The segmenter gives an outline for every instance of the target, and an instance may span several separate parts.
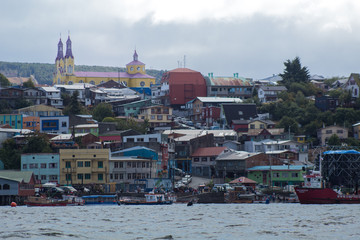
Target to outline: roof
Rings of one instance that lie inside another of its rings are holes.
[[[121,80],[121,78],[148,78],[155,79],[155,77],[146,74],[138,73],[134,74],[130,74],[126,72],[76,72],[73,74],[77,77],[82,77],[105,78],[112,78]]]
[[[198,148],[192,155],[192,157],[198,157],[213,156],[217,156],[228,148],[224,147],[206,147],[204,148]]]
[[[289,170],[302,170],[303,165],[274,165],[270,166],[256,166],[248,169],[248,171],[258,171],[271,170],[269,169],[274,170],[284,171]]]
[[[239,151],[228,151],[230,152],[226,152],[218,156],[217,161],[235,160],[244,160],[248,158],[262,153],[257,152],[253,152]]]
[[[186,68],[178,68],[174,69],[168,72],[174,73],[175,72],[181,72],[186,73],[184,72],[189,73],[198,73],[200,72],[196,71]]]
[[[285,91],[288,89],[284,86],[260,86],[260,90],[261,89],[265,91]]]
[[[125,149],[118,151],[113,152],[110,154],[114,154],[121,153],[130,151],[139,150],[146,150],[154,152],[157,152],[154,150],[146,147],[140,146],[137,146],[133,147]]]
[[[248,80],[242,77],[206,77],[207,85],[210,86],[252,86],[252,83]]]
[[[1,170],[0,173],[0,178],[5,178],[10,180],[14,180],[15,181],[20,182],[24,181],[26,183],[30,182],[31,178],[33,174],[33,172],[31,171],[24,171],[6,170]]]
[[[218,137],[233,136],[237,136],[237,133],[233,130],[209,130],[191,129],[180,129],[176,130],[166,130],[162,133],[165,135],[175,134],[179,134],[180,135],[179,137],[175,137],[174,141],[189,141],[194,138],[208,134],[213,134],[215,138]]]
[[[324,155],[329,154],[360,154],[360,152],[353,150],[338,150],[334,151],[329,151],[323,152]]]
[[[97,128],[100,126],[97,124],[82,124],[74,126],[74,128]]]
[[[231,184],[243,183],[252,184],[256,184],[257,182],[248,178],[244,177],[241,177],[237,178],[229,182]]]
[[[216,103],[242,103],[243,101],[239,98],[234,98],[218,97],[197,97],[198,100],[205,103]]]
[[[234,104],[222,104],[222,108],[228,125],[230,125],[233,120],[245,120],[252,119],[257,117],[256,104],[236,104],[232,103]]]
[[[60,90],[59,90],[54,87],[41,87],[44,91],[49,92],[60,92]]]
[[[151,159],[143,158],[139,158],[135,156],[110,156],[109,161],[152,161]]]
[[[57,136],[50,139],[50,141],[68,140],[71,140],[72,138],[72,134],[61,134]],[[80,137],[84,136],[88,134],[91,134],[89,133],[75,133],[75,137]]]
[[[248,129],[247,135],[250,136],[257,136],[263,132],[267,132],[271,135],[280,135],[284,133],[284,128],[273,128],[271,129]]]
[[[18,109],[14,110],[14,112],[18,112],[22,111],[20,112],[29,111],[54,111],[61,112],[62,115],[62,110],[58,109],[54,107],[49,106],[41,104],[39,105],[35,105],[31,106]]]
[[[121,136],[119,135],[109,135],[107,136],[99,136],[99,138],[103,141],[121,141]]]

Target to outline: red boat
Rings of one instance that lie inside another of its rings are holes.
[[[61,199],[54,199],[42,197],[41,197],[32,196],[27,198],[29,199],[23,202],[29,207],[38,206],[36,207],[41,207],[52,206],[50,207],[57,206],[80,206],[84,204],[82,200],[81,201],[77,200],[80,199],[74,196],[67,196],[67,198]]]
[[[301,204],[360,204],[360,195],[354,194],[345,194],[336,191],[330,188],[325,188],[324,185],[325,185],[322,179],[322,177],[319,172],[314,172],[310,175],[306,175],[304,180],[304,186],[300,187],[295,187],[295,191]]]

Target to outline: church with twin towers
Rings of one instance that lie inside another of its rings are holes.
[[[149,95],[151,94],[150,88],[155,82],[155,78],[146,74],[145,64],[138,60],[138,55],[135,49],[133,56],[133,60],[126,65],[126,72],[85,72],[75,71],[75,63],[72,48],[72,42],[69,34],[66,45],[65,57],[64,54],[63,43],[61,39],[59,40],[57,54],[55,61],[55,70],[53,84],[61,84],[70,85],[78,83],[84,83],[96,85],[112,80],[132,89],[140,93],[145,93]]]

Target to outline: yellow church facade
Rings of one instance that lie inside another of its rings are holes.
[[[60,38],[58,45],[58,51],[57,56],[55,62],[56,67],[56,71],[54,75],[53,84],[64,84],[71,85],[75,83],[86,83],[96,85],[112,80],[141,93],[145,92],[146,94],[150,95],[151,93],[150,87],[155,83],[155,78],[151,76],[146,74],[145,64],[138,60],[138,55],[135,49],[132,61],[126,65],[126,72],[75,72],[74,58],[72,53],[72,49],[70,37],[69,36],[66,42],[66,53],[63,57],[63,44]]]

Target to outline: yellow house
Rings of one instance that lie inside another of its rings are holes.
[[[56,71],[55,76],[54,74],[53,84],[66,84],[71,85],[75,83],[87,83],[91,84],[96,85],[112,80],[130,88],[141,93],[151,94],[151,90],[150,88],[155,82],[155,78],[151,76],[146,74],[145,64],[138,60],[138,55],[135,49],[132,61],[126,65],[126,72],[75,72],[74,58],[72,53],[70,35],[65,45],[67,46],[65,57],[63,55],[63,45],[61,39],[59,40],[58,47],[58,51],[57,56],[55,61]]]
[[[109,149],[60,149],[60,185],[85,184],[104,184],[109,183]]]
[[[263,129],[274,128],[275,124],[271,121],[267,120],[252,120],[254,121],[250,121],[248,125],[248,129]]]
[[[151,127],[167,127],[171,126],[172,120],[172,110],[174,110],[170,107],[165,106],[161,105],[155,105],[157,106],[152,106],[146,107],[141,109],[140,113],[138,116],[139,119],[148,119],[149,122]]]

